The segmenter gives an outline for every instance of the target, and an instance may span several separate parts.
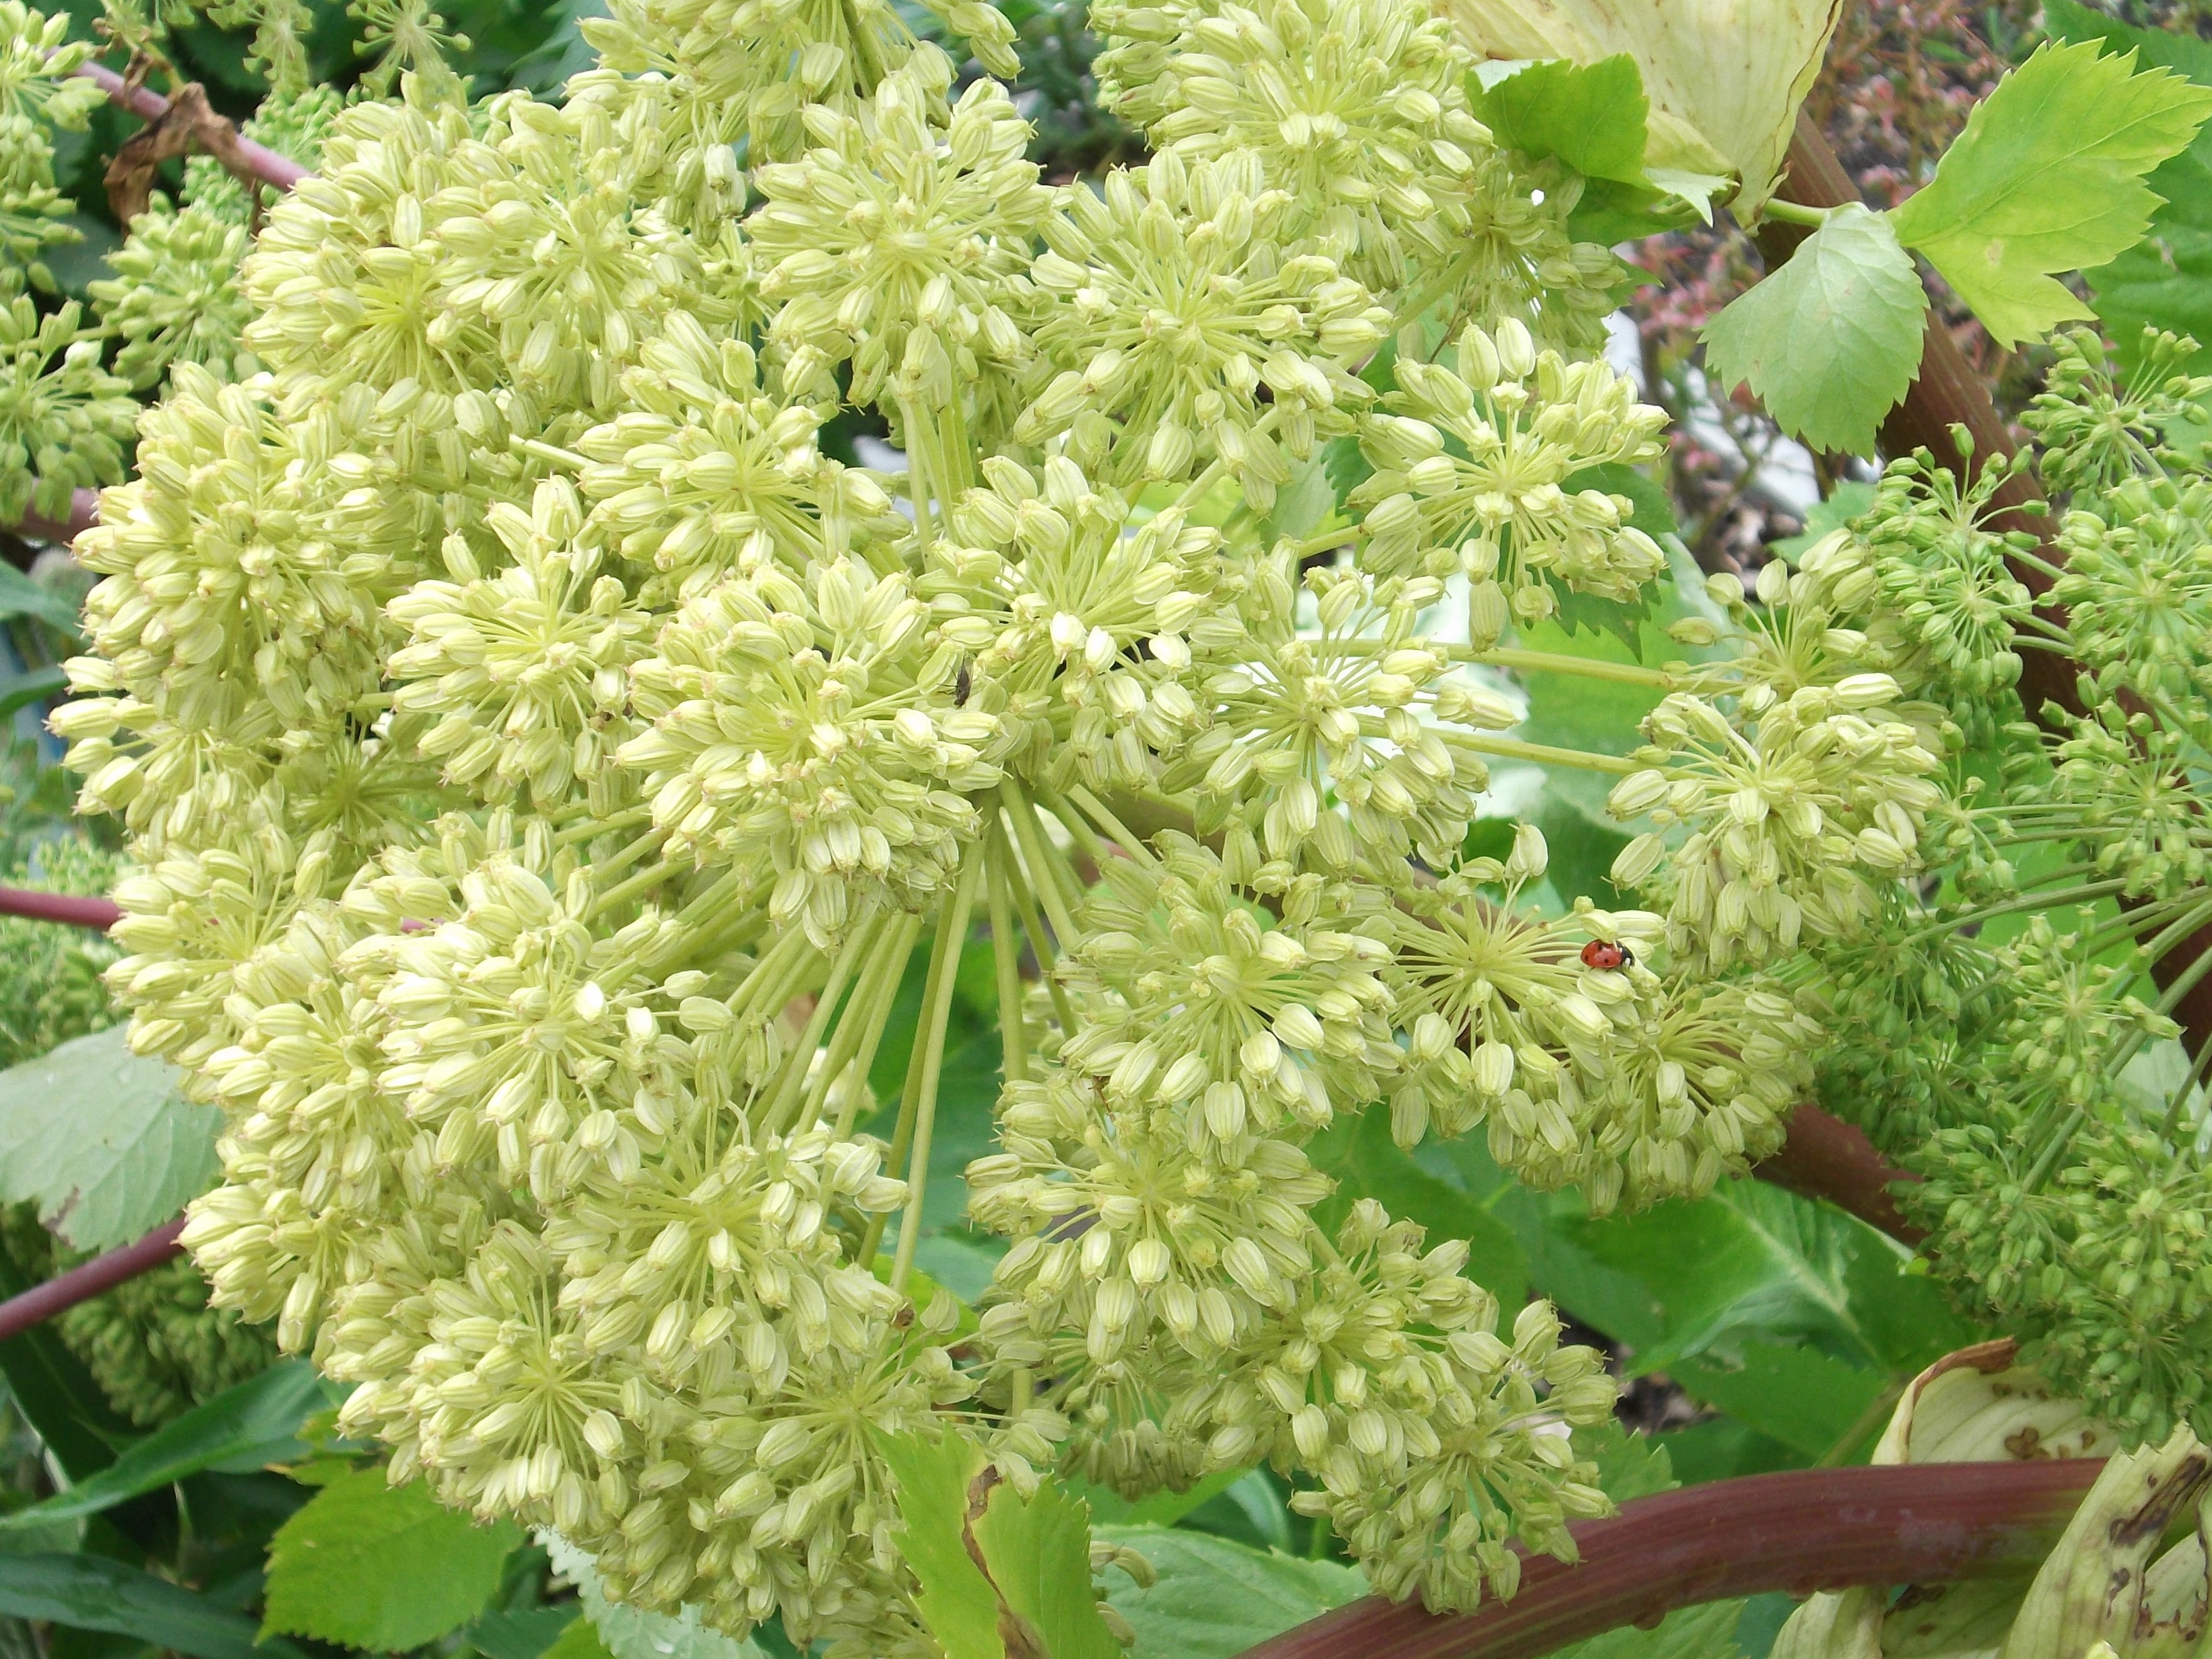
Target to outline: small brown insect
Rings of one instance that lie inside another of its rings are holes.
[[[953,704],[956,708],[964,707],[972,690],[972,679],[969,665],[963,661],[957,671],[954,687]]]

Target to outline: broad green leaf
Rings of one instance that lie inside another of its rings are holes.
[[[1224,1470],[1204,1479],[1184,1492],[1158,1492],[1137,1500],[1127,1499],[1109,1487],[1085,1483],[1077,1487],[1077,1493],[1089,1504],[1095,1524],[1170,1526],[1246,1478],[1248,1470]]]
[[[548,1647],[539,1650],[539,1659],[615,1659],[590,1617],[576,1616],[568,1620],[556,1638]]]
[[[269,1553],[264,1629],[376,1650],[407,1650],[460,1627],[482,1612],[500,1587],[501,1563],[523,1538],[521,1529],[505,1521],[483,1525],[440,1504],[422,1480],[394,1487],[380,1466],[354,1470],[327,1485],[276,1532]]]
[[[2104,266],[2086,272],[2099,318],[2125,365],[2134,364],[2144,327],[2188,334],[2205,346],[2193,366],[2200,372],[2212,359],[2212,128],[2201,128],[2188,148],[2161,163],[2147,182],[2162,202],[2144,239]],[[2053,36],[2072,42],[2101,42],[2108,52],[2136,51],[2139,62],[2180,72],[2198,86],[2212,86],[2212,43],[2165,29],[2133,27],[2072,0],[2046,0],[2045,26]]]
[[[902,1553],[921,1587],[916,1607],[948,1659],[1003,1659],[1006,1647],[999,1633],[999,1600],[990,1581],[966,1549],[970,1482],[981,1466],[981,1453],[963,1437],[947,1431],[933,1443],[917,1435],[878,1436],[878,1443],[892,1473],[903,1530],[899,1538]]]
[[[1927,298],[1917,270],[1884,217],[1855,203],[1838,207],[1784,264],[1716,314],[1703,331],[1708,374],[1723,392],[1747,382],[1782,428],[1820,452],[1871,455],[1881,419],[1904,396],[1919,370]]]
[[[1089,1561],[1090,1520],[1088,1507],[1047,1477],[1026,1502],[1005,1481],[995,1486],[971,1528],[999,1595],[1011,1613],[1039,1638],[1039,1650],[1051,1659],[1124,1659],[1123,1652],[1099,1614]]]
[[[5,717],[33,702],[54,697],[64,690],[68,684],[66,672],[58,665],[29,670],[0,678],[0,717]]]
[[[1535,156],[1555,156],[1586,178],[1644,186],[1648,106],[1636,61],[1624,52],[1584,65],[1557,58],[1528,64],[1493,81],[1483,77],[1469,82],[1476,112],[1501,146]]]
[[[1795,1449],[1735,1419],[1723,1414],[1652,1437],[1668,1451],[1671,1465],[1685,1485],[1693,1486],[1711,1481],[1803,1467],[1809,1460]]]
[[[113,1462],[116,1449],[136,1435],[133,1427],[110,1407],[88,1368],[64,1345],[53,1324],[37,1325],[0,1343],[0,1370],[13,1401],[70,1482],[82,1482]],[[32,1288],[4,1250],[0,1250],[0,1300]]]
[[[244,1473],[259,1469],[305,1450],[296,1436],[305,1419],[331,1404],[336,1395],[305,1361],[285,1361],[196,1407],[123,1452],[112,1463],[72,1487],[34,1506],[0,1518],[0,1532],[21,1530],[43,1522],[93,1514],[203,1472]]]
[[[215,1144],[222,1121],[219,1110],[183,1100],[177,1070],[161,1060],[129,1053],[126,1027],[118,1026],[64,1043],[43,1056],[0,1073],[0,1201],[33,1201],[44,1220],[78,1249],[101,1250],[130,1242],[171,1218],[213,1182],[218,1170]]]
[[[1650,125],[1669,134],[1664,150],[1678,167],[1695,163],[1700,171],[1735,171],[1742,182],[1733,205],[1738,218],[1750,223],[1767,199],[1790,142],[1797,109],[1817,74],[1844,0],[1445,0],[1441,8],[1480,57],[1505,59],[1568,58],[1588,64],[1621,52],[1633,56],[1652,106]]]
[[[1871,508],[1877,492],[1874,484],[1849,480],[1837,483],[1829,496],[1812,504],[1806,511],[1803,530],[1795,536],[1779,538],[1769,544],[1772,551],[1796,564],[1809,549],[1830,532],[1844,527]]]
[[[19,1619],[45,1620],[71,1629],[110,1633],[199,1659],[307,1659],[300,1647],[281,1638],[258,1644],[254,1621],[182,1587],[113,1559],[87,1554],[0,1554],[0,1613]]]
[[[1677,1609],[1666,1616],[1658,1626],[1648,1631],[1626,1625],[1557,1650],[1556,1659],[1740,1659],[1735,1634],[1746,1603],[1740,1598]]]
[[[1695,1398],[1729,1411],[1755,1431],[1808,1459],[1857,1439],[1862,1419],[1887,1388],[1980,1334],[1951,1311],[1929,1280],[1902,1273],[1906,1256],[1891,1240],[1844,1213],[1749,1179],[1729,1182],[1705,1200],[1667,1202],[1635,1215],[1589,1218],[1574,1194],[1536,1194],[1504,1178],[1475,1137],[1443,1144],[1423,1163],[1452,1169],[1521,1239],[1535,1286],[1583,1322],[1630,1346],[1632,1375],[1665,1371]]]
[[[0,560],[0,617],[27,616],[48,623],[73,638],[79,636],[81,619],[75,602],[41,586],[16,567]]]
[[[1356,1568],[1259,1550],[1204,1534],[1161,1527],[1101,1527],[1095,1531],[1100,1540],[1134,1549],[1153,1566],[1158,1579],[1149,1589],[1139,1589],[1124,1574],[1109,1572],[1109,1602],[1130,1624],[1138,1638],[1129,1659],[1229,1659],[1272,1636],[1366,1594],[1365,1578]]]
[[[577,1604],[567,1602],[557,1605],[483,1613],[461,1629],[461,1639],[488,1659],[538,1659],[581,1621]],[[595,1644],[599,1641],[594,1630],[590,1638]]]
[[[601,1587],[593,1558],[556,1534],[540,1530],[536,1540],[547,1550],[555,1571],[575,1586],[581,1607],[598,1643],[586,1651],[584,1637],[573,1627],[563,1636],[569,1650],[563,1659],[596,1659],[600,1647],[617,1659],[764,1659],[760,1648],[750,1640],[739,1640],[702,1625],[698,1607],[686,1606],[675,1616],[645,1612],[608,1601]]]
[[[1378,1104],[1356,1115],[1341,1115],[1307,1147],[1316,1167],[1338,1182],[1337,1191],[1315,1210],[1316,1222],[1332,1233],[1358,1198],[1373,1198],[1396,1219],[1413,1221],[1425,1228],[1430,1246],[1448,1239],[1464,1239],[1471,1246],[1466,1275],[1496,1295],[1503,1310],[1516,1311],[1527,1297],[1528,1272],[1525,1255],[1510,1228],[1480,1205],[1420,1167],[1392,1140],[1388,1104]]]
[[[1929,183],[1889,216],[1899,240],[1924,254],[2002,345],[2040,337],[2059,324],[2093,315],[2051,273],[2100,267],[2142,239],[2160,200],[2145,180],[2154,167],[2185,149],[2212,108],[2212,93],[2160,68],[2135,72],[2135,56],[2100,56],[2097,42],[2043,45],[1977,106]]]
[[[1607,1422],[1572,1431],[1571,1440],[1577,1454],[1596,1463],[1599,1487],[1618,1504],[1676,1488],[1680,1484],[1674,1477],[1668,1449],[1651,1437],[1627,1433],[1617,1422]]]

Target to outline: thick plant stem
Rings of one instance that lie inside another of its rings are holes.
[[[113,104],[138,116],[150,125],[161,122],[170,112],[169,100],[142,86],[132,88],[122,75],[94,63],[81,65],[74,73],[97,84]],[[238,153],[257,180],[276,190],[288,192],[307,175],[309,169],[292,159],[242,137],[237,140]]]
[[[1717,1481],[1632,1501],[1617,1516],[1571,1527],[1583,1559],[1571,1565],[1542,1555],[1526,1558],[1517,1595],[1462,1616],[1432,1616],[1418,1605],[1364,1597],[1246,1650],[1240,1659],[1538,1659],[1579,1639],[1631,1624],[1649,1626],[1672,1609],[1776,1589],[1796,1595],[1858,1585],[1929,1584],[2027,1573],[2045,1558],[2103,1466],[2100,1459],[1813,1469]]]
[[[105,933],[121,919],[120,908],[110,900],[4,887],[0,887],[0,915],[78,926]]]
[[[178,1240],[186,1221],[181,1215],[136,1242],[99,1256],[0,1304],[0,1341],[6,1340],[78,1304],[98,1297],[118,1285],[162,1265],[184,1253]]]

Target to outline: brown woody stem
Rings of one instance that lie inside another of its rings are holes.
[[[1516,1595],[1464,1615],[1440,1616],[1376,1596],[1352,1602],[1244,1651],[1243,1659],[1535,1659],[1577,1640],[1630,1624],[1648,1627],[1673,1609],[1772,1590],[1799,1596],[1858,1585],[1938,1583],[2031,1572],[2048,1553],[2103,1465],[2100,1459],[1814,1469],[1718,1481],[1631,1501],[1614,1516],[1572,1527],[1582,1559],[1571,1565],[1541,1555],[1526,1559]]]

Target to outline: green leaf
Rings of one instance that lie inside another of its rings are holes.
[[[1599,1487],[1618,1504],[1674,1489],[1680,1484],[1674,1477],[1668,1448],[1651,1437],[1629,1434],[1616,1422],[1611,1421],[1571,1431],[1571,1441],[1577,1455],[1593,1461],[1597,1467]]]
[[[0,717],[9,716],[31,703],[54,697],[68,688],[67,672],[58,665],[35,668],[0,678]]]
[[[46,1620],[71,1629],[112,1633],[199,1659],[307,1659],[301,1648],[282,1638],[258,1644],[251,1618],[216,1605],[198,1594],[120,1562],[90,1554],[0,1554],[0,1613],[20,1619]]]
[[[765,1659],[759,1646],[749,1640],[739,1640],[702,1625],[699,1608],[688,1605],[674,1616],[644,1612],[606,1601],[592,1558],[556,1534],[541,1530],[534,1535],[550,1555],[555,1571],[573,1583],[597,1644],[587,1648],[585,1636],[572,1626],[557,1646],[568,1649],[563,1659],[597,1659],[601,1647],[615,1659]]]
[[[463,1628],[460,1638],[488,1659],[538,1659],[562,1639],[581,1619],[577,1603],[565,1602],[558,1605],[483,1613]],[[590,1638],[596,1644],[599,1639],[594,1631]]]
[[[1425,1228],[1430,1246],[1455,1237],[1471,1246],[1467,1275],[1497,1296],[1502,1309],[1515,1311],[1526,1301],[1528,1264],[1511,1229],[1480,1204],[1418,1165],[1391,1138],[1388,1105],[1378,1104],[1358,1115],[1341,1115],[1306,1149],[1316,1167],[1338,1182],[1337,1191],[1315,1210],[1316,1221],[1331,1234],[1358,1198],[1373,1198],[1395,1218],[1414,1222]]]
[[[112,1463],[64,1492],[0,1519],[0,1532],[17,1531],[52,1521],[94,1514],[202,1472],[246,1474],[304,1452],[297,1433],[307,1417],[328,1407],[338,1396],[304,1360],[282,1363],[206,1401],[124,1451]]]
[[[1047,1477],[1027,1501],[1004,1481],[993,1487],[982,1514],[971,1527],[1000,1598],[1007,1608],[1039,1638],[1038,1650],[1051,1659],[1124,1659],[1122,1650],[1099,1614],[1089,1561],[1090,1520],[1088,1506]]]
[[[1746,1604],[1741,1598],[1676,1609],[1650,1631],[1626,1625],[1557,1650],[1555,1659],[1741,1659],[1735,1633]]]
[[[2051,273],[2102,266],[2142,239],[2160,202],[2144,176],[2188,146],[2212,107],[2212,93],[2162,69],[2135,72],[2133,55],[2102,56],[2095,42],[2044,44],[1978,105],[1929,184],[1889,216],[1899,240],[1925,255],[2003,346],[2039,337],[2060,323],[2092,315]]]
[[[1249,1471],[1230,1469],[1206,1477],[1183,1492],[1158,1492],[1136,1500],[1127,1499],[1109,1487],[1083,1482],[1075,1490],[1089,1505],[1095,1524],[1170,1526],[1245,1479]]]
[[[1829,496],[1812,504],[1806,512],[1803,530],[1796,536],[1778,538],[1770,544],[1771,551],[1796,564],[1810,548],[1832,532],[1844,527],[1872,507],[1877,492],[1875,484],[1847,480],[1837,483]]]
[[[135,1436],[133,1426],[111,1408],[88,1368],[66,1348],[52,1324],[46,1322],[0,1342],[0,1369],[14,1401],[70,1482],[82,1482],[114,1462],[116,1448]],[[32,1287],[3,1250],[0,1250],[0,1299],[21,1293]]]
[[[1782,428],[1816,450],[1871,456],[1881,419],[1904,396],[1918,372],[1928,301],[1919,275],[1886,218],[1856,203],[1837,208],[1784,264],[1719,312],[1703,330],[1708,374],[1723,392],[1747,382]]]
[[[999,1600],[990,1581],[965,1548],[971,1480],[983,1462],[977,1449],[957,1433],[945,1431],[933,1443],[914,1434],[876,1437],[892,1473],[903,1531],[899,1536],[902,1555],[921,1586],[916,1608],[948,1659],[1004,1659],[1005,1647],[999,1632]]]
[[[1584,177],[1640,186],[1648,184],[1644,167],[1649,106],[1636,60],[1624,52],[1587,65],[1560,59],[1531,63],[1485,86],[1479,78],[1469,82],[1475,112],[1500,145],[1535,157],[1555,156]]]
[[[222,1121],[219,1110],[183,1100],[175,1067],[128,1051],[126,1027],[118,1026],[64,1043],[44,1056],[0,1073],[0,1201],[33,1201],[44,1220],[80,1250],[101,1250],[131,1241],[171,1218],[213,1182],[218,1170],[215,1145]]]
[[[2163,200],[2145,238],[2107,264],[2086,272],[2098,314],[2124,365],[2132,367],[2146,326],[2189,335],[2206,345],[2191,367],[2199,373],[2212,361],[2212,128],[2202,128],[2188,148],[2163,162],[2147,179],[2150,190]],[[2053,36],[2072,42],[2101,42],[2109,52],[2136,51],[2139,62],[2182,73],[2198,86],[2212,86],[2212,43],[2163,29],[2133,27],[2071,0],[2046,0],[2045,26]]]
[[[615,1659],[590,1617],[575,1615],[568,1622],[555,1641],[542,1651],[541,1659]]]
[[[379,1651],[409,1650],[463,1626],[483,1609],[500,1587],[501,1563],[524,1537],[520,1528],[504,1521],[483,1526],[439,1503],[423,1480],[393,1487],[380,1466],[350,1471],[325,1486],[276,1532],[269,1552],[264,1628]]]
[[[0,560],[0,617],[23,616],[47,623],[73,639],[81,637],[79,607],[67,597],[45,587],[15,566]]]
[[[1123,1574],[1109,1573],[1110,1604],[1128,1621],[1138,1638],[1129,1659],[1230,1659],[1268,1638],[1366,1594],[1366,1582],[1357,1568],[1260,1550],[1204,1534],[1157,1527],[1099,1527],[1098,1539],[1133,1549],[1149,1562],[1158,1576],[1152,1588],[1139,1590]]]
[[[1535,1194],[1504,1176],[1476,1137],[1442,1144],[1423,1162],[1448,1167],[1520,1237],[1535,1286],[1580,1321],[1631,1347],[1631,1375],[1665,1371],[1697,1400],[1722,1407],[1765,1438],[1808,1459],[1858,1442],[1868,1411],[1888,1387],[1983,1334],[1953,1313],[1929,1279],[1905,1273],[1905,1253],[1855,1217],[1751,1179],[1729,1182],[1705,1200],[1663,1203],[1636,1215],[1589,1218],[1575,1194]]]

